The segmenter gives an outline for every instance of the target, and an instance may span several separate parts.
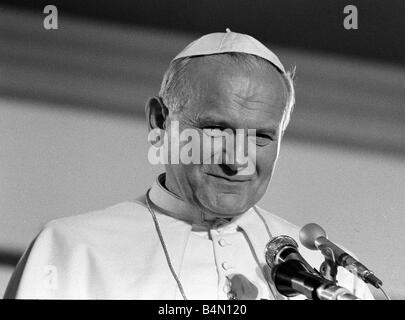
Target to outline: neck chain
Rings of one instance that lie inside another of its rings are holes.
[[[172,265],[170,257],[165,243],[161,231],[156,215],[149,202],[149,195],[150,189],[149,189],[146,194],[146,202],[148,209],[152,216],[155,226],[157,232],[167,261],[170,270],[175,280],[176,281],[181,294],[184,300],[187,300],[183,287]]]

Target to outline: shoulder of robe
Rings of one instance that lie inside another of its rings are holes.
[[[87,275],[97,276],[97,270],[115,268],[122,270],[121,262],[123,258],[131,254],[133,266],[143,265],[136,260],[138,251],[130,250],[138,247],[133,245],[143,243],[145,238],[151,231],[154,226],[148,211],[140,202],[125,202],[97,211],[53,220],[46,224],[25,252],[17,266],[6,292],[5,297],[10,298],[25,298],[36,299],[86,297],[87,287]],[[52,283],[58,283],[55,288],[49,285],[52,278]]]
[[[104,244],[128,237],[135,240],[139,237],[142,237],[151,231],[154,226],[148,210],[141,202],[124,202],[107,208],[83,214],[56,219],[51,221],[46,224],[40,234],[40,236],[46,234],[51,234],[56,242],[65,246],[73,246],[83,244],[90,246],[104,245]]]

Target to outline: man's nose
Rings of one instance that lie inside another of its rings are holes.
[[[235,143],[232,147],[234,148],[226,148],[226,160],[227,160],[225,164],[232,170],[237,172],[238,171],[246,167],[247,167],[248,163],[247,150],[247,143],[248,143],[247,139],[241,138],[239,139],[235,139]]]

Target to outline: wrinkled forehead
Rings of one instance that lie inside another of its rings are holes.
[[[282,75],[272,64],[262,59],[248,55],[236,58],[225,54],[211,55],[192,58],[186,71],[187,81],[189,81],[192,89],[202,91],[207,88],[213,89],[213,86],[226,86],[230,81],[235,85],[231,88],[236,90],[238,85],[241,87],[249,83],[254,83],[256,87],[261,86],[273,91],[273,94],[283,95],[287,95],[287,88]]]
[[[191,93],[187,108],[189,113],[195,113],[199,118],[218,119],[222,117],[228,117],[229,121],[233,120],[252,124],[272,121],[276,122],[280,121],[287,102],[287,88],[282,76],[277,69],[270,64],[254,64],[250,63],[244,64],[219,55],[197,58],[193,59],[187,76]]]

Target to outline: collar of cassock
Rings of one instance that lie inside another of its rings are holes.
[[[198,212],[174,193],[170,192],[165,186],[165,173],[161,173],[157,178],[150,189],[149,197],[152,203],[152,208],[164,214],[185,222],[193,226],[193,228],[199,227],[206,228],[213,228],[224,231],[234,231],[239,227],[246,231],[251,229],[258,228],[258,224],[264,227],[267,237],[267,241],[271,237],[270,232],[262,217],[260,215],[253,207],[244,213],[236,217],[226,219],[224,218],[210,218],[205,215]]]

